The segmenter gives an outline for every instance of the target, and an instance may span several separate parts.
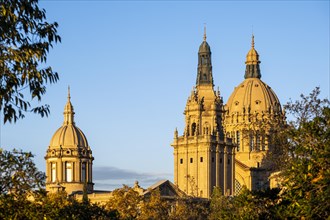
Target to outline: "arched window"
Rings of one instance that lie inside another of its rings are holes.
[[[86,182],[87,181],[86,178],[87,174],[86,176],[87,172],[86,165],[86,162],[83,162],[81,168],[81,180],[82,182]]]
[[[65,162],[65,172],[66,176],[65,177],[67,182],[72,182],[73,173],[72,170],[73,170],[72,167],[72,162]]]
[[[209,133],[209,126],[207,122],[205,122],[203,130],[203,134],[206,135],[210,134]]]
[[[192,126],[192,136],[194,136],[196,132],[196,123],[193,123]]]
[[[52,162],[54,163],[51,163],[51,182],[56,182],[56,163]]]

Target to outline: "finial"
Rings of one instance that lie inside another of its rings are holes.
[[[68,86],[68,93],[67,102],[64,109],[64,125],[70,124],[74,124],[74,110],[72,105],[71,102],[70,90],[70,86]]]
[[[251,44],[252,48],[254,48],[255,43],[254,42],[254,34],[252,34],[252,46]]]
[[[71,97],[70,94],[70,86],[68,86],[68,99],[69,101]]]
[[[204,37],[203,38],[205,42],[207,37],[206,34],[206,23],[204,23]]]

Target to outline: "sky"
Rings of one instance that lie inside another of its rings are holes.
[[[183,113],[187,99],[196,81],[197,69],[197,51],[203,39],[204,24],[207,30],[207,41],[211,48],[215,90],[218,86],[225,103],[236,86],[244,80],[245,62],[246,55],[251,46],[251,34],[255,35],[255,47],[260,56],[262,80],[274,90],[283,105],[291,99],[296,101],[301,94],[308,94],[318,85],[321,89],[321,97],[329,99],[329,1],[135,1],[40,1],[40,6],[46,10],[47,21],[59,23],[58,33],[62,38],[62,43],[55,45],[48,55],[47,64],[60,74],[60,82],[47,86],[47,92],[40,104],[49,104],[52,112],[47,119],[31,113],[15,124],[1,124],[0,133],[0,145],[7,150],[15,148],[31,151],[35,156],[34,161],[40,170],[45,171],[45,154],[53,133],[63,124],[63,112],[67,97],[67,87],[71,87],[71,101],[74,107],[76,124],[86,135],[94,156],[93,173],[94,188],[111,190],[125,184],[132,186],[135,180],[139,181],[141,186],[146,188],[161,179],[173,180],[173,150],[171,145],[175,128],[182,134],[184,127],[184,117]]]

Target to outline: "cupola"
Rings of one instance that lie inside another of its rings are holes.
[[[57,192],[59,189],[64,190],[69,194],[82,191],[85,185],[88,192],[93,192],[92,171],[92,162],[94,159],[85,134],[75,125],[74,116],[75,112],[71,102],[70,89],[68,89],[68,93],[67,102],[64,108],[64,120],[62,126],[56,131],[52,137],[45,156],[46,164],[46,190],[52,192]]]

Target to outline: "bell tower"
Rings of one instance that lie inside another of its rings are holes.
[[[214,90],[210,47],[206,40],[206,32],[204,28],[204,39],[199,48],[198,55],[198,61],[196,85],[188,98],[184,112],[185,118],[185,128],[182,136],[179,136],[178,131],[175,130],[173,143],[171,145],[174,150],[174,182],[180,189],[189,195],[199,197],[210,198],[214,187],[216,186],[220,187],[225,195],[230,195],[233,193],[234,157],[234,147],[230,138],[226,139],[224,137],[222,125],[223,101],[219,91]]]

